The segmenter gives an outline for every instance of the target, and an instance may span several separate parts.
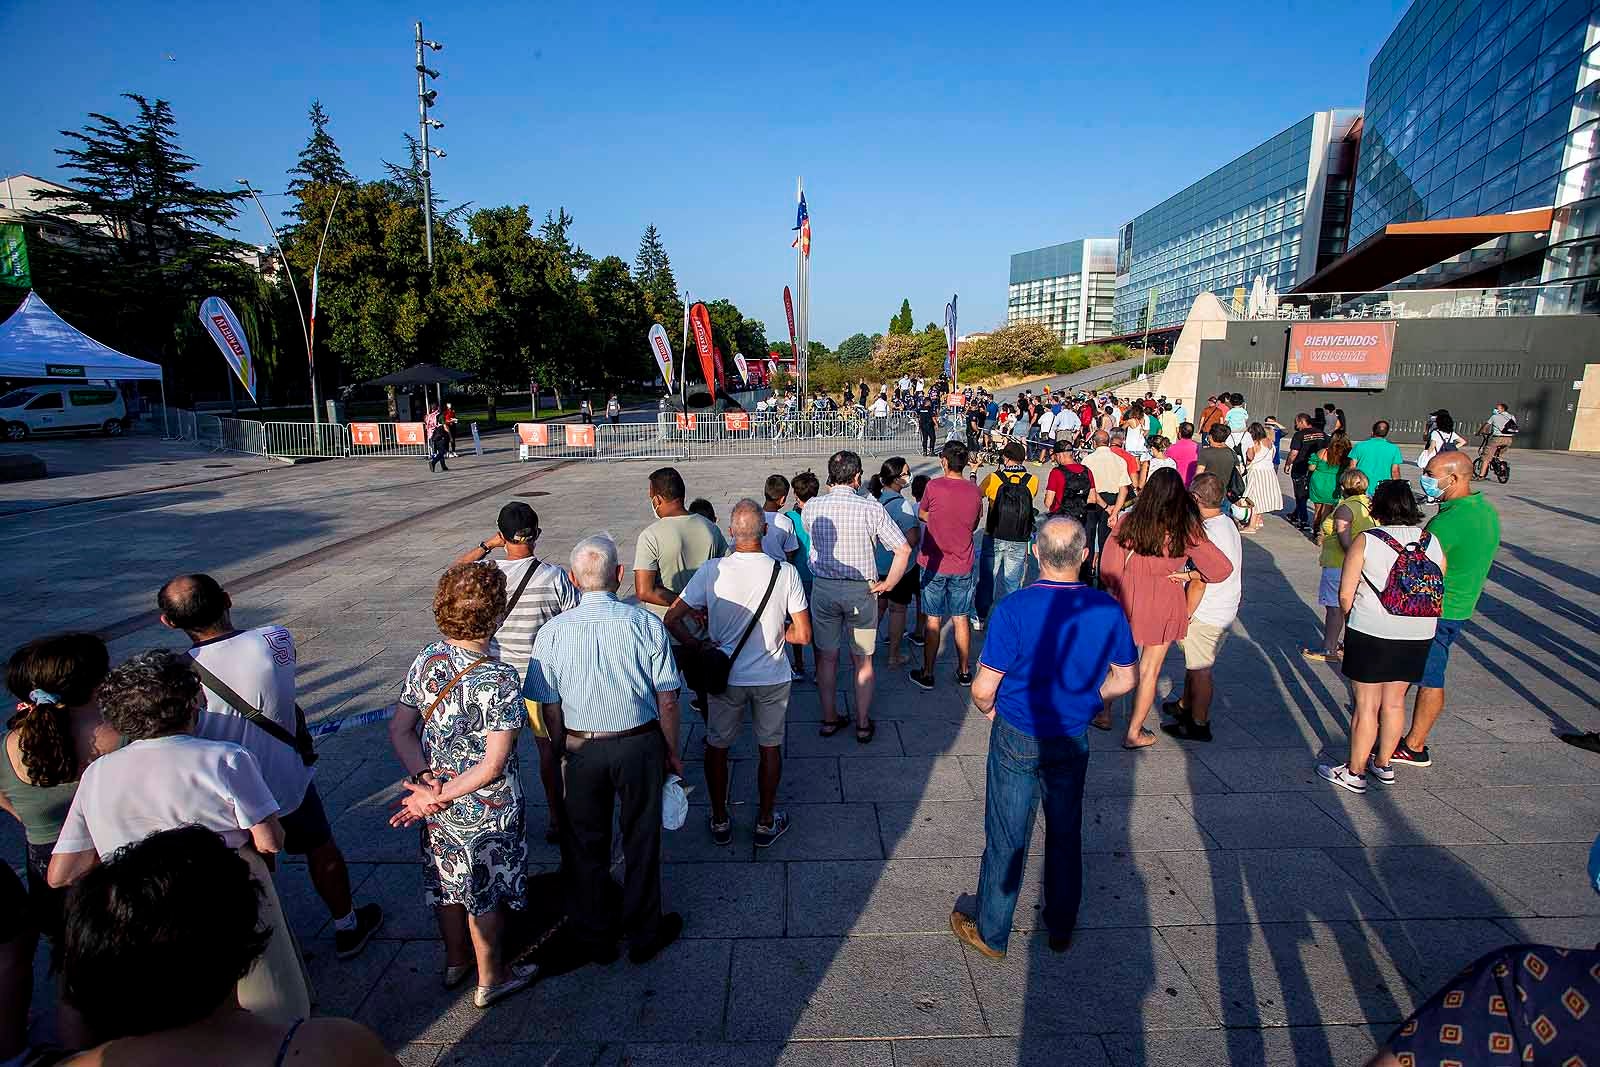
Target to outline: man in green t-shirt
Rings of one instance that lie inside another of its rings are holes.
[[[1351,450],[1349,456],[1352,464],[1368,476],[1368,498],[1372,496],[1380,482],[1400,479],[1402,466],[1404,461],[1400,449],[1388,439],[1390,426],[1387,420],[1380,420],[1373,424],[1371,437],[1356,444]]]
[[[1425,497],[1439,501],[1439,513],[1426,525],[1426,531],[1438,540],[1447,560],[1442,610],[1415,699],[1411,727],[1392,755],[1393,763],[1421,767],[1432,765],[1427,745],[1428,734],[1443,711],[1445,673],[1451,646],[1474,611],[1501,540],[1500,520],[1495,508],[1480,492],[1472,491],[1472,465],[1465,452],[1458,450],[1437,455],[1427,465],[1421,484]]]

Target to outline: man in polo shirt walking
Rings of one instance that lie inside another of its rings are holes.
[[[992,722],[987,763],[984,848],[974,916],[953,909],[949,920],[955,936],[991,960],[1005,956],[1038,805],[1043,801],[1046,823],[1043,917],[1052,950],[1064,951],[1070,946],[1082,892],[1082,801],[1088,761],[1087,726],[1105,702],[1134,689],[1136,652],[1128,622],[1116,600],[1076,580],[1087,551],[1083,527],[1070,517],[1052,516],[1040,526],[1034,544],[1042,579],[996,606],[972,691],[972,704]]]
[[[829,491],[810,500],[801,515],[810,543],[809,563],[813,578],[811,613],[818,690],[823,719],[820,734],[831,737],[846,725],[837,712],[837,671],[841,642],[847,637],[854,666],[858,742],[870,743],[876,730],[870,712],[875,683],[872,657],[877,639],[877,597],[894,588],[906,571],[911,551],[902,532],[880,502],[860,496],[861,460],[857,453],[845,450],[834,453],[828,460]],[[894,553],[890,568],[883,580],[873,580],[879,569],[873,548],[875,542]]]
[[[1393,764],[1427,768],[1432,763],[1427,744],[1428,734],[1443,711],[1445,674],[1452,645],[1474,611],[1502,537],[1498,512],[1482,493],[1472,490],[1472,463],[1465,452],[1458,450],[1437,455],[1428,464],[1420,483],[1425,497],[1439,501],[1438,512],[1427,525],[1426,531],[1437,539],[1447,558],[1442,610],[1415,698],[1411,726],[1392,756]]]

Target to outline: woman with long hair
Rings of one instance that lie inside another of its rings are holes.
[[[1340,430],[1331,435],[1327,445],[1308,460],[1310,501],[1314,505],[1313,520],[1313,530],[1321,530],[1326,519],[1341,502],[1339,476],[1346,469],[1352,444],[1349,436]]]
[[[868,491],[886,510],[912,546],[914,560],[920,532],[916,508],[904,497],[904,490],[910,483],[912,475],[908,461],[903,457],[895,456],[883,462],[878,473],[869,481]],[[879,598],[880,613],[888,618],[887,641],[889,667],[898,667],[906,664],[907,658],[900,648],[909,606],[920,589],[920,572],[913,561],[897,585]],[[874,550],[880,579],[887,577],[894,555],[875,543]]]
[[[1175,573],[1191,569],[1206,583],[1219,583],[1230,576],[1234,568],[1223,552],[1206,537],[1199,509],[1175,469],[1165,468],[1153,471],[1132,507],[1117,519],[1101,555],[1100,574],[1106,589],[1121,602],[1140,652],[1133,711],[1122,746],[1139,749],[1155,743],[1155,734],[1143,726],[1153,706],[1161,667],[1171,643],[1187,635],[1189,612],[1185,584],[1172,580]],[[1112,728],[1109,707],[1091,722],[1100,729]]]
[[[1260,422],[1251,422],[1247,429],[1251,444],[1246,447],[1245,494],[1254,505],[1250,522],[1245,532],[1258,532],[1264,524],[1263,514],[1279,511],[1284,503],[1277,470],[1273,463],[1278,450],[1273,434]]]

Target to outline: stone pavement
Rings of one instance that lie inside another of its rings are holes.
[[[280,891],[307,952],[323,1010],[371,1024],[408,1064],[1024,1064],[1353,1063],[1456,968],[1494,946],[1523,939],[1573,946],[1600,941],[1600,899],[1583,884],[1585,853],[1600,824],[1600,761],[1553,740],[1552,729],[1600,728],[1600,580],[1593,575],[1595,465],[1589,456],[1517,452],[1512,484],[1484,488],[1502,511],[1507,536],[1477,618],[1458,644],[1431,770],[1401,769],[1396,786],[1355,797],[1319,782],[1312,765],[1346,741],[1347,692],[1335,669],[1304,663],[1296,649],[1317,632],[1315,551],[1279,520],[1246,541],[1244,612],[1220,660],[1215,744],[1126,752],[1095,731],[1085,807],[1085,902],[1073,950],[1056,956],[1037,929],[1039,858],[1032,859],[1008,959],[996,964],[965,950],[946,929],[951,902],[974,889],[981,847],[986,723],[967,708],[946,661],[931,695],[880,669],[876,741],[817,737],[815,688],[794,689],[781,797],[794,828],[770,851],[752,848],[754,747],[747,732],[734,751],[735,845],[719,850],[705,833],[701,726],[687,714],[682,747],[696,791],[688,825],[665,838],[665,900],[688,918],[683,940],[644,968],[621,962],[552,979],[485,1014],[437,985],[443,958],[432,918],[422,907],[414,838],[385,825],[399,772],[381,725],[348,730],[324,740],[317,776],[362,898],[385,904],[387,926],[357,961],[335,962],[328,919],[296,864],[279,873]],[[339,462],[265,470],[230,480],[0,518],[1,571],[19,609],[0,621],[0,647],[62,627],[111,628],[114,657],[175,639],[149,622],[156,585],[178,569],[210,568],[234,589],[239,624],[285,623],[299,643],[302,701],[316,721],[390,704],[416,651],[431,638],[431,583],[448,560],[489,533],[499,505],[526,493],[546,530],[539,554],[560,560],[581,535],[608,529],[626,549],[651,516],[642,488],[651,463],[519,467],[494,454],[432,477],[418,460]],[[724,522],[736,497],[757,493],[768,467],[740,459],[684,464],[690,494],[710,497]],[[536,870],[555,869],[538,810],[528,820]],[[0,831],[0,856],[20,862],[20,836],[9,822]],[[524,759],[529,802],[543,803],[529,744]],[[101,492],[115,492],[123,473],[106,471]],[[1181,675],[1174,654],[1162,692]]]

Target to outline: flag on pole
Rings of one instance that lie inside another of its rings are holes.
[[[783,298],[791,344],[791,357],[798,357],[798,345],[794,307],[790,287],[786,285],[784,289]]]
[[[252,402],[256,402],[257,372],[244,331],[231,308],[223,299],[217,296],[209,296],[200,304],[199,316],[202,323],[243,385]]]
[[[799,247],[803,256],[808,258],[811,247],[811,227],[804,193],[800,192],[799,198],[796,223],[793,229],[799,232],[792,242],[790,247]]]
[[[946,311],[945,329],[947,341],[947,357],[944,368],[945,376],[953,386],[956,380],[957,366],[957,298],[954,294],[951,301],[947,304]]]
[[[24,228],[19,224],[0,224],[0,284],[26,289],[31,288],[31,274]]]

